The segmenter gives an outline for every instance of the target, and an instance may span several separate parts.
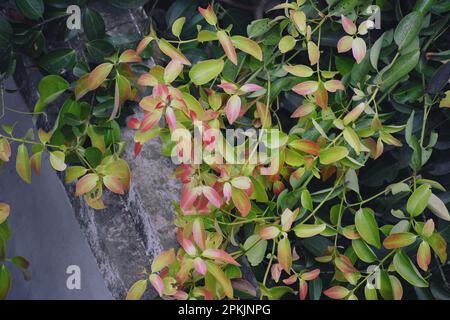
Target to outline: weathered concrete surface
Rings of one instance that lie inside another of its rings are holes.
[[[156,139],[145,145],[140,156],[136,160],[133,155],[133,134],[131,130],[124,128],[122,134],[127,146],[124,157],[130,164],[133,176],[130,192],[122,197],[105,192],[105,203],[108,208],[102,211],[94,211],[87,206],[83,199],[74,198],[74,185],[65,186],[76,217],[94,255],[103,278],[113,297],[117,299],[123,299],[132,283],[137,280],[141,271],[149,267],[154,256],[164,248],[173,247],[175,244],[172,201],[177,200],[180,193],[180,187],[169,177],[173,172],[174,167],[170,160],[160,155],[160,142]],[[125,33],[133,33],[139,38],[142,34],[147,32],[147,17],[142,10],[127,10],[117,9],[97,2],[93,5],[105,17],[108,33],[115,36]],[[25,68],[24,65],[31,65],[31,61],[19,62],[15,78],[29,108],[32,110],[37,99],[36,88],[42,75],[36,68]],[[52,120],[60,108],[60,104],[56,103],[47,109],[49,115],[49,123],[38,122],[45,125],[46,129],[50,129]],[[81,54],[80,38],[73,38],[69,44]],[[154,292],[147,296],[154,296]]]
[[[33,182],[30,186],[20,180],[15,170],[15,158],[3,166],[0,172],[0,200],[9,203],[11,207],[11,215],[9,221],[13,233],[12,238],[8,243],[8,256],[22,255],[30,261],[31,281],[25,281],[20,271],[12,266],[13,283],[9,298],[14,299],[112,299],[111,293],[106,286],[95,259],[75,217],[72,206],[62,185],[56,173],[51,169],[46,158],[43,162],[41,176],[33,176]],[[24,135],[32,125],[30,116],[7,111],[4,119],[0,119],[0,124],[7,124],[18,123],[15,129],[16,135]],[[79,267],[81,272],[81,290],[69,290],[66,285],[68,274],[66,274],[67,266],[75,265]],[[23,112],[28,111],[25,103],[18,92],[5,95],[5,106]],[[13,81],[8,81],[6,88],[15,88]]]

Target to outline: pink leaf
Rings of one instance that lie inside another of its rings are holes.
[[[103,178],[103,182],[106,187],[112,192],[117,194],[122,195],[124,194],[124,187],[120,179],[115,176],[109,175],[104,177]]]
[[[198,6],[198,10],[200,13],[210,25],[216,25],[217,23],[217,17],[211,4],[210,3],[206,9],[199,7]]]
[[[315,107],[312,103],[305,102],[305,103],[300,106],[292,113],[291,118],[299,118],[304,117],[308,115],[313,111],[314,111]]]
[[[150,282],[158,293],[160,297],[161,295],[162,297],[164,290],[164,283],[160,276],[156,274],[151,274],[149,278]]]
[[[291,273],[292,261],[291,247],[289,239],[287,237],[282,239],[278,242],[277,254],[278,252],[278,260],[284,271],[289,274]]]
[[[324,85],[326,90],[333,93],[337,91],[338,90],[345,90],[344,86],[340,80],[328,80],[330,81],[326,81]]]
[[[228,121],[231,124],[235,122],[235,121],[239,116],[241,109],[241,100],[239,96],[238,95],[235,95],[231,96],[227,103],[226,108],[226,113]]]
[[[76,185],[76,196],[80,196],[91,191],[96,186],[99,179],[98,175],[94,174],[88,174],[81,178]]]
[[[155,97],[159,97],[160,98],[164,101],[166,101],[169,95],[169,89],[167,85],[163,84],[157,84],[153,89],[152,95]]]
[[[203,250],[205,249],[205,239],[206,239],[204,223],[201,219],[198,218],[194,220],[192,233],[193,231],[193,237],[196,244]]]
[[[151,129],[158,123],[162,116],[162,114],[161,110],[155,110],[151,112],[150,112],[143,117],[145,118],[142,119],[140,131],[143,133],[144,133]]]
[[[268,240],[276,238],[280,233],[280,229],[278,227],[274,226],[269,226],[262,229],[259,234],[262,239]]]
[[[320,269],[314,269],[314,270],[307,272],[303,273],[301,276],[302,279],[306,281],[311,281],[315,279],[319,276],[320,272]]]
[[[342,36],[344,37],[340,38],[337,44],[337,48],[339,53],[341,53],[349,51],[352,47],[353,38],[352,37],[347,35],[348,36]]]
[[[217,35],[218,39],[226,55],[231,62],[235,65],[237,65],[238,61],[236,51],[230,37],[228,35],[225,30],[218,30]]]
[[[224,80],[222,80],[220,85],[217,86],[222,89],[227,93],[230,94],[235,94],[238,89],[238,88],[235,84],[228,82]]]
[[[140,121],[136,118],[133,117],[129,119],[127,124],[129,128],[134,129],[136,130],[140,128]]]
[[[186,210],[190,209],[197,198],[198,197],[198,193],[196,188],[192,189],[187,185],[185,185],[182,190],[181,195],[181,202],[180,206],[182,210]]]
[[[292,211],[291,210],[287,208],[283,213],[281,217],[281,222],[283,231],[289,231],[291,228],[292,224],[297,216],[299,209],[297,208],[296,210]]]
[[[367,48],[366,49],[366,44],[362,38],[357,37],[357,38],[354,39],[352,43],[352,52],[355,59],[358,64],[363,60],[366,54]]]
[[[354,35],[356,33],[357,29],[355,23],[350,19],[342,15],[341,17],[342,21],[342,25],[346,33],[350,35]]]
[[[317,91],[319,86],[318,82],[314,81],[306,81],[301,83],[300,83],[295,86],[294,86],[292,90],[296,93],[304,96],[307,95],[312,94]]]
[[[194,266],[196,271],[202,275],[205,275],[207,271],[207,267],[205,261],[199,257],[198,257],[194,259]]]
[[[195,256],[197,253],[197,251],[193,243],[189,239],[183,238],[182,238],[180,242],[180,244],[183,248],[185,251],[185,252],[191,256]]]
[[[359,104],[348,113],[343,119],[344,124],[347,125],[352,122],[358,119],[360,115],[361,115],[365,108],[366,103],[364,102],[362,102]]]
[[[308,285],[306,281],[302,279],[300,279],[299,284],[299,296],[300,300],[305,300],[307,296],[308,290]]]
[[[278,282],[281,275],[282,269],[281,265],[278,263],[274,264],[273,264],[271,268],[271,274],[272,278],[276,283]]]
[[[240,264],[229,254],[223,250],[217,249],[207,249],[203,251],[202,256],[206,258],[226,263],[238,266],[240,266]]]
[[[171,130],[175,130],[176,128],[176,119],[174,111],[171,107],[167,107],[165,115],[166,120],[168,125]]]
[[[232,179],[231,182],[232,186],[239,189],[246,190],[250,189],[252,187],[252,183],[250,179],[248,177],[242,176],[241,177],[237,177]]]
[[[340,286],[334,286],[324,291],[324,294],[328,297],[332,299],[342,299],[346,297],[349,293],[349,290],[344,287]]]
[[[223,192],[225,199],[226,203],[229,204],[231,198],[232,190],[231,184],[228,182],[226,182],[223,187]]]
[[[232,199],[234,204],[243,217],[247,216],[251,209],[251,203],[247,194],[243,191],[239,189],[236,188],[232,190]]]
[[[283,280],[283,283],[287,285],[291,285],[295,283],[297,280],[297,276],[298,275],[294,274],[288,278]]]
[[[220,208],[222,206],[223,202],[223,200],[216,190],[209,186],[204,186],[203,188],[202,186],[202,191],[203,195],[207,198],[209,202],[215,206],[216,208]]]
[[[254,84],[245,84],[239,89],[242,91],[246,93],[254,92],[259,91],[263,89],[265,89],[264,88],[258,85]]]

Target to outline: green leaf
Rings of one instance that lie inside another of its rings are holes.
[[[313,203],[312,198],[310,192],[306,189],[304,189],[301,194],[301,201],[302,207],[303,207],[308,210],[311,211],[313,210]]]
[[[421,170],[422,166],[422,149],[416,137],[412,135],[409,139],[409,142],[410,146],[413,150],[413,151],[410,162],[410,166],[415,172],[419,172]]]
[[[263,260],[264,259],[268,243],[267,240],[261,239],[259,235],[251,235],[245,242],[243,246],[247,258],[249,262],[252,266],[258,266]]]
[[[386,33],[383,33],[375,42],[370,50],[370,60],[372,67],[376,70],[378,70],[378,62],[380,53],[383,45],[384,39]]]
[[[75,50],[67,48],[62,48],[51,51],[47,54],[43,55],[38,61],[39,66],[46,70],[48,72],[52,74],[62,74],[72,69],[76,62],[76,55]]]
[[[416,287],[428,287],[428,283],[422,276],[417,269],[413,264],[409,257],[401,250],[395,254],[393,261],[394,266],[396,271],[408,282],[412,285]]]
[[[105,23],[101,15],[96,11],[92,9],[87,8],[83,15],[82,19],[82,23],[84,32],[89,40],[94,40],[103,38],[105,35]]]
[[[11,286],[11,282],[12,280],[11,275],[9,271],[6,267],[5,265],[1,265],[0,268],[0,300],[5,300],[7,296]]]
[[[254,188],[253,187],[253,192],[250,198],[262,203],[267,203],[269,200],[267,193],[263,185],[260,181],[253,177],[250,177],[251,180]]]
[[[359,138],[357,134],[353,129],[349,127],[345,127],[343,134],[345,140],[353,149],[356,153],[357,154],[359,155],[361,151],[361,143]]]
[[[326,224],[297,224],[292,230],[294,231],[297,237],[302,238],[310,238],[315,236],[323,232],[326,228]]]
[[[289,293],[294,295],[294,291],[292,288],[285,286],[277,286],[269,288],[266,287],[262,284],[261,283],[260,288],[260,289],[263,295],[268,297],[269,300],[278,300],[282,298],[285,295]]]
[[[189,73],[189,76],[193,83],[197,85],[203,85],[209,82],[214,79],[222,72],[224,65],[224,61],[220,59],[213,59],[211,60],[206,60],[198,63],[192,67]]]
[[[381,245],[378,227],[374,214],[373,210],[369,208],[361,208],[356,212],[355,217],[355,225],[358,232],[364,241],[380,249]]]
[[[16,170],[18,174],[26,183],[31,184],[31,169],[30,160],[28,155],[28,151],[25,145],[21,144],[18,148],[16,162]]]
[[[64,171],[67,167],[65,163],[65,155],[63,152],[59,151],[52,151],[54,152],[50,152],[50,156],[49,158],[52,168],[57,171]]]
[[[43,0],[16,0],[16,4],[18,9],[20,10],[23,15],[32,20],[37,20],[43,17],[44,9],[44,5]]]
[[[186,21],[186,17],[179,17],[173,24],[171,30],[173,35],[178,38],[179,37],[180,37],[183,27]]]
[[[140,300],[147,288],[148,282],[147,280],[140,280],[136,282],[135,282],[129,290],[126,297],[126,300]]]
[[[91,59],[95,62],[99,63],[104,61],[104,58],[113,54],[115,48],[114,47],[109,41],[102,39],[97,39],[99,40],[94,40],[87,43],[86,44],[86,50],[90,59]]]
[[[256,38],[263,35],[269,31],[274,25],[274,23],[272,19],[266,18],[262,19],[252,21],[250,25],[248,25],[247,29],[247,33],[250,38]]]
[[[381,77],[381,85],[380,90],[385,91],[398,82],[402,78],[414,69],[418,62],[420,57],[420,52],[421,51],[417,50],[410,53],[400,56],[389,69],[385,71]]]
[[[294,37],[287,35],[288,36],[284,36],[280,41],[278,45],[278,47],[281,53],[285,53],[291,50],[295,47],[296,41]]]
[[[415,217],[419,215],[424,211],[427,206],[429,200],[432,193],[429,185],[428,184],[424,184],[417,188],[409,198],[407,202],[407,204],[406,208],[408,213],[413,217]]]
[[[55,75],[50,75],[45,77],[40,81],[38,89],[40,97],[37,103],[36,103],[34,111],[37,112],[41,112],[45,107],[47,105],[53,102],[63,93],[69,88],[69,83],[63,78],[59,76]]]
[[[448,210],[446,206],[442,200],[439,197],[432,193],[429,198],[428,203],[427,205],[429,210],[433,212],[436,216],[444,220],[449,221],[450,221],[450,215]]]
[[[339,146],[335,147],[333,147],[323,150],[320,151],[320,155],[319,160],[320,158],[320,163],[326,165],[331,164],[340,160],[344,158],[348,155],[349,152],[348,152],[347,148]]]
[[[207,266],[207,270],[217,281],[221,286],[225,294],[229,299],[233,298],[233,290],[230,279],[226,276],[222,269],[212,262],[208,261],[205,261]]]
[[[73,166],[68,168],[67,168],[64,182],[66,183],[70,183],[77,179],[85,174],[86,174],[87,170],[85,167],[79,166]]]
[[[400,21],[395,30],[394,35],[394,40],[400,50],[408,46],[416,37],[419,33],[421,29],[423,20],[423,15],[416,11],[413,11],[407,15]]]
[[[384,300],[392,300],[394,299],[394,295],[392,286],[390,278],[388,272],[384,270],[380,270],[379,273],[379,286],[380,293]]]
[[[362,240],[358,239],[354,240],[352,240],[352,246],[356,254],[360,260],[367,263],[371,263],[377,260],[377,257],[370,247]]]

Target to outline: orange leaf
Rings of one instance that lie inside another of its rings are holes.
[[[289,143],[289,146],[297,150],[313,155],[318,156],[320,153],[320,145],[313,141],[305,139],[298,139],[300,140],[295,140]]]
[[[233,64],[237,65],[238,61],[237,59],[237,55],[233,44],[230,38],[227,33],[223,30],[219,30],[218,32],[217,30],[217,36],[220,43],[224,51],[228,58]]]
[[[124,188],[121,182],[117,177],[111,175],[103,177],[103,182],[104,184],[111,192],[122,195],[124,194]]]
[[[168,250],[167,250],[160,253],[153,261],[151,267],[152,272],[158,272],[172,264],[175,260],[176,258],[175,254],[175,250],[173,248]]]
[[[129,49],[122,53],[119,59],[119,62],[122,63],[130,63],[141,62],[142,60],[138,53],[135,50]]]
[[[328,297],[332,299],[342,299],[346,297],[349,293],[349,290],[344,287],[340,286],[334,286],[324,291],[324,294]]]
[[[205,232],[205,227],[203,222],[200,218],[196,218],[194,221],[193,226],[193,237],[196,244],[203,250],[205,249],[205,241],[206,237]]]
[[[226,251],[218,249],[207,249],[203,251],[202,256],[206,258],[234,265],[239,266],[241,265],[229,254]]]
[[[90,74],[85,74],[77,81],[74,93],[75,93],[75,97],[77,101],[81,99],[89,90],[88,87]]]
[[[234,204],[243,217],[247,216],[251,209],[251,203],[249,199],[249,198],[245,192],[239,189],[233,188],[232,193],[232,199]]]
[[[307,296],[308,290],[308,285],[306,281],[302,279],[300,279],[299,284],[299,296],[300,300],[305,300]]]
[[[320,84],[317,91],[315,92],[315,96],[316,102],[321,108],[326,110],[328,107],[328,93],[323,84]]]
[[[81,178],[76,185],[76,196],[80,196],[86,193],[91,191],[97,184],[99,180],[99,176],[95,174],[88,174]]]
[[[431,261],[431,252],[430,247],[428,243],[424,241],[422,241],[417,252],[417,263],[420,268],[424,271],[426,272]]]
[[[89,77],[87,83],[89,91],[92,91],[100,87],[107,78],[111,71],[113,67],[113,63],[103,63],[95,68],[89,75]]]
[[[415,242],[417,237],[417,236],[411,233],[407,232],[402,232],[404,233],[396,233],[389,236],[383,241],[383,246],[387,249],[395,249],[407,246]]]
[[[284,270],[286,272],[289,274],[291,273],[292,261],[291,246],[288,238],[286,237],[279,241],[278,246],[278,260],[281,266]]]

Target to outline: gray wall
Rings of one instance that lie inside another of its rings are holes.
[[[44,158],[42,172],[40,177],[33,174],[33,185],[28,185],[21,180],[15,172],[15,158],[4,165],[0,173],[0,201],[9,203],[11,207],[11,213],[9,221],[13,232],[13,237],[8,243],[8,250],[9,256],[22,255],[30,261],[32,278],[29,282],[24,281],[21,273],[13,268],[13,283],[9,299],[111,299],[111,295],[105,285],[94,258],[85,238],[82,233],[66,194],[58,178],[48,163],[48,159]],[[31,116],[5,110],[6,116],[0,120],[0,124],[12,124],[17,122],[15,134],[19,136],[24,134],[32,125]],[[67,277],[66,270],[69,265],[78,265],[81,270],[81,290],[69,290],[66,285]],[[24,112],[28,111],[22,98],[19,93],[5,94],[5,106]],[[8,89],[17,87],[11,80],[5,85]],[[17,147],[17,143],[13,148],[13,155]]]

